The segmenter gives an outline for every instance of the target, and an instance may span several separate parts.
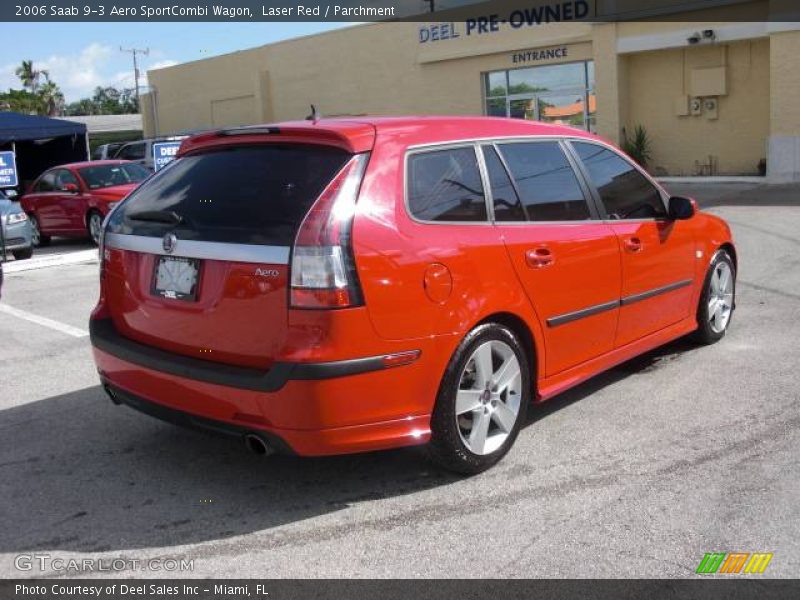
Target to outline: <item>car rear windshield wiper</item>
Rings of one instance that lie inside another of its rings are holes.
[[[183,221],[183,217],[173,211],[159,210],[142,210],[144,211],[133,212],[125,216],[130,220],[162,223],[176,225]]]

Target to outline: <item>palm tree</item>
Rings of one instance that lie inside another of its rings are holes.
[[[62,112],[64,104],[64,97],[57,84],[50,79],[48,73],[44,71],[45,82],[41,87],[38,94],[41,100],[43,110],[46,115],[51,116],[56,116]]]
[[[17,76],[21,81],[24,88],[30,89],[31,93],[36,93],[39,83],[40,78],[44,76],[49,79],[49,72],[46,70],[39,70],[35,69],[31,60],[23,60],[20,67],[17,68],[15,72]]]
[[[39,84],[39,81],[42,76],[49,78],[49,73],[45,70],[39,70],[35,69],[31,60],[23,60],[20,67],[15,70],[15,73],[22,83],[24,88],[29,89],[32,95],[36,95]],[[33,104],[30,108],[30,112],[39,112],[34,109],[36,108]]]

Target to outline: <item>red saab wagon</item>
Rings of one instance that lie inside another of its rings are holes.
[[[255,452],[287,451],[302,455],[325,455],[425,444],[439,464],[460,472],[475,473],[495,464],[513,445],[530,403],[543,401],[616,364],[691,332],[706,344],[724,337],[734,306],[736,255],[728,226],[720,218],[698,212],[693,200],[670,196],[622,152],[591,134],[570,128],[495,118],[413,117],[307,121],[215,131],[185,140],[174,162],[146,182],[110,213],[102,238],[101,295],[90,324],[95,359],[104,386],[112,399],[163,419],[242,437]]]

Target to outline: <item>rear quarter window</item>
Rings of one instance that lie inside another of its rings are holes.
[[[172,231],[181,239],[201,241],[287,246],[292,245],[299,225],[318,196],[351,156],[341,149],[316,145],[270,144],[217,149],[178,159],[143,183],[111,216],[108,226],[108,232],[156,237]],[[137,220],[135,214],[146,211],[172,211],[182,218],[178,225]]]
[[[408,209],[414,218],[424,221],[453,222],[480,222],[487,221],[486,205],[483,187],[474,146],[413,153],[408,157]]]

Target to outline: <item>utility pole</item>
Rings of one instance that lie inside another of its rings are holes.
[[[134,72],[135,80],[135,89],[137,109],[141,113],[141,109],[139,95],[139,72],[137,60],[137,53],[147,56],[149,55],[149,48],[143,49],[138,49],[134,48],[126,49],[120,46],[120,51],[131,53],[133,57]]]

